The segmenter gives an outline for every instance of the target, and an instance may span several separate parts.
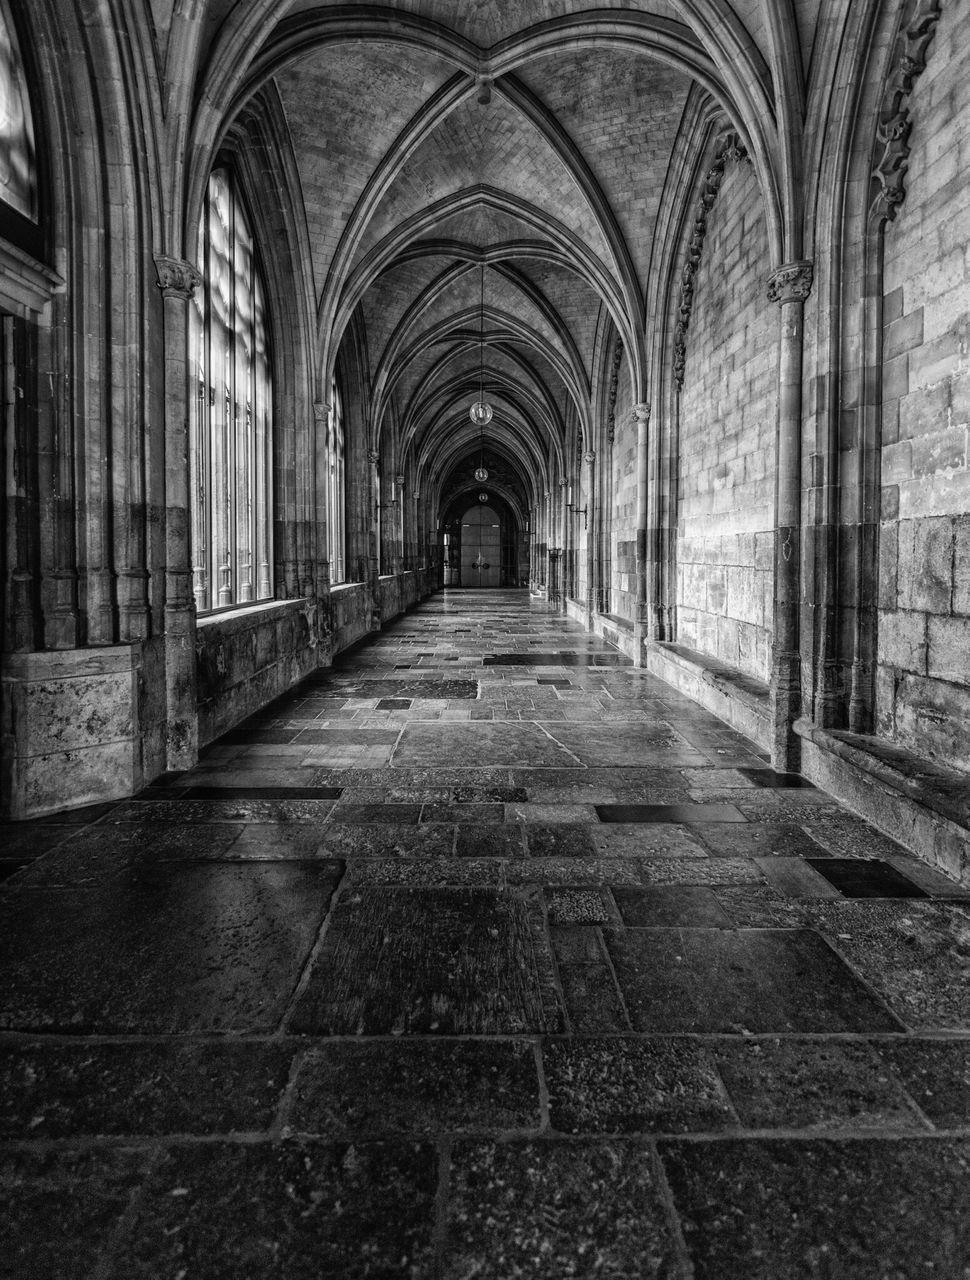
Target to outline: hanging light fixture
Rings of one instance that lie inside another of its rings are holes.
[[[480,376],[479,399],[471,405],[469,413],[470,419],[480,429],[480,463],[474,474],[475,480],[482,482],[488,479],[488,473],[484,466],[484,427],[492,420],[493,410],[484,397],[484,276],[485,266],[483,261],[481,268],[480,323]]]

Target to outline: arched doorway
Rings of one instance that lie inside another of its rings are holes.
[[[487,503],[476,502],[463,513],[461,520],[461,584],[467,587],[498,587],[502,585],[502,532],[499,512]]]

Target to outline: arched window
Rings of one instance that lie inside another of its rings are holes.
[[[38,192],[32,115],[16,33],[5,0],[0,5],[0,199],[20,215],[35,222],[38,215]]]
[[[205,284],[195,294],[190,321],[190,375],[196,389],[190,426],[193,586],[197,609],[204,612],[272,598],[271,506],[272,386],[265,295],[257,263],[252,232],[230,170],[222,167],[212,172],[200,225],[199,268]]]
[[[346,580],[345,475],[345,440],[342,401],[335,379],[331,385],[331,406],[328,423],[327,455],[328,459],[328,538],[331,582],[338,583]]]

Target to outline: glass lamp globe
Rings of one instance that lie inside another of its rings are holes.
[[[483,427],[489,423],[493,416],[493,411],[491,406],[486,402],[480,401],[472,404],[469,413],[470,419],[476,426]]]

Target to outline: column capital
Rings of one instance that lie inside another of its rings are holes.
[[[194,265],[185,260],[164,255],[156,255],[155,260],[157,276],[157,284],[164,297],[174,297],[189,301],[198,287],[203,283],[203,277]]]
[[[593,450],[587,450],[584,454],[584,461],[588,464],[594,463],[596,458],[596,452]]]
[[[558,485],[560,489],[564,489],[568,487],[568,481],[566,478],[562,478],[558,481]]]
[[[631,410],[633,418],[639,423],[648,423],[650,418],[651,406],[649,402],[642,402],[634,405]]]
[[[782,265],[769,275],[767,290],[768,301],[781,304],[794,301],[804,301],[809,296],[813,282],[813,262],[809,260],[800,260]]]
[[[378,464],[380,457],[379,451],[375,450],[369,450],[367,454],[367,459],[370,464],[375,466]]]
[[[328,421],[331,408],[330,402],[322,401],[314,401],[312,406],[314,418],[317,425],[325,425]]]

